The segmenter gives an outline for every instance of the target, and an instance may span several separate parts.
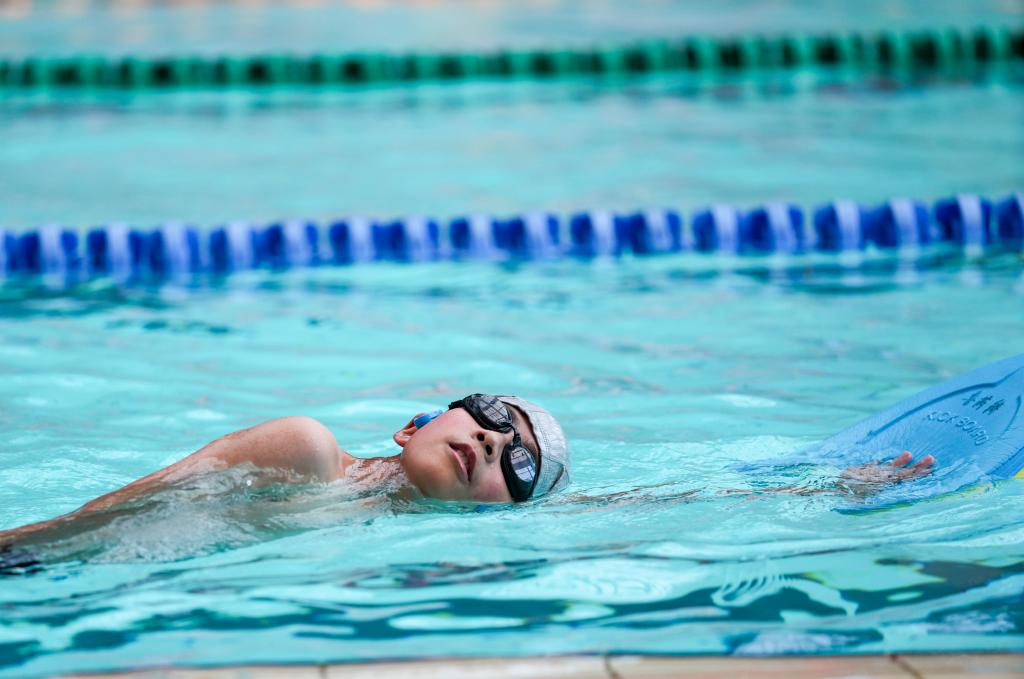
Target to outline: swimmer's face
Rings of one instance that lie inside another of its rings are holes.
[[[421,428],[416,428],[411,421],[394,435],[394,439],[403,450],[401,460],[404,469],[411,482],[426,496],[446,500],[462,500],[495,503],[511,502],[512,499],[502,473],[500,463],[502,451],[512,441],[513,431],[503,433],[482,428],[463,407],[447,411]],[[529,423],[522,411],[513,406],[507,406],[512,416],[514,427],[520,434],[523,443],[539,460],[539,447]]]

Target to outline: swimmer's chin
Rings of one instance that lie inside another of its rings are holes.
[[[479,506],[483,504],[499,506],[508,503],[494,502],[488,502],[466,497],[446,497],[441,493],[426,492],[410,480],[407,475],[403,474],[395,479],[396,485],[393,491],[389,494],[393,501],[405,503],[409,503],[409,507],[441,509],[448,511],[476,511]]]
[[[432,492],[419,487],[411,481],[406,478],[405,483],[398,485],[392,497],[397,498],[399,497],[407,499],[428,500],[434,503],[465,504],[470,504],[475,505],[480,503],[470,498],[451,497],[442,492]]]
[[[346,469],[345,480],[350,483],[354,481],[379,488],[386,484],[386,494],[393,500],[405,502],[417,502],[429,500],[433,506],[464,506],[474,509],[482,504],[507,504],[501,501],[485,500],[472,497],[472,489],[463,483],[448,467],[434,463],[437,458],[447,460],[447,444],[445,444],[446,454],[435,457],[426,457],[415,453],[411,456],[404,454],[381,458],[367,458],[356,461]]]
[[[386,493],[393,501],[416,502],[423,500],[444,501],[451,501],[443,497],[440,497],[441,493],[432,488],[432,484],[423,482],[417,483],[403,466],[399,465],[388,470],[386,477],[391,486]],[[369,475],[364,480],[380,483],[384,478],[375,478],[375,475]],[[390,462],[396,458],[384,458]]]
[[[413,494],[392,497],[393,509],[406,513],[423,513],[436,514],[440,513],[457,514],[475,513],[481,511],[481,506],[494,507],[502,507],[503,503],[493,504],[482,503],[474,500],[447,500],[427,497],[417,491]]]

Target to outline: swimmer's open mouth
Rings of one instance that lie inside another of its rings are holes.
[[[476,453],[470,445],[463,443],[449,443],[450,447],[455,453],[465,472],[467,484],[471,480],[476,462]]]

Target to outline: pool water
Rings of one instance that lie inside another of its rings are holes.
[[[732,493],[781,486],[827,487],[839,470],[825,466],[753,476],[737,471],[737,462],[771,459],[802,448],[932,383],[1012,352],[1024,329],[1019,258],[1009,254],[967,269],[958,262],[855,274],[826,266],[771,271],[747,264],[727,274],[694,255],[641,260],[514,265],[438,264],[341,268],[235,277],[218,288],[122,290],[99,284],[68,296],[8,287],[2,309],[0,425],[7,435],[0,474],[4,527],[49,517],[159,467],[227,431],[283,414],[308,414],[324,421],[353,455],[374,456],[394,451],[389,435],[411,416],[472,390],[513,391],[542,402],[561,417],[574,447],[573,485],[557,497],[491,512],[378,499],[340,487],[304,488],[291,495],[246,497],[241,477],[204,480],[106,531],[50,548],[58,563],[34,575],[0,578],[0,660],[10,676],[138,665],[329,661],[445,655],[595,652],[814,653],[1021,649],[1024,484],[1012,481],[887,511],[843,515],[843,496]]]
[[[1014,0],[977,0],[969,4],[952,0],[866,0],[854,4],[791,0],[767,3],[757,0],[721,0],[712,6],[674,0],[650,0],[640,3],[623,0],[534,0],[525,3],[485,1],[433,0],[428,3],[388,0],[369,2],[248,2],[241,0],[218,2],[168,3],[10,0],[0,7],[0,43],[10,55],[88,53],[108,55],[186,53],[195,54],[383,50],[478,50],[514,46],[580,45],[693,32],[708,34],[801,32],[933,28],[937,26],[1019,25],[1021,9]]]
[[[668,206],[690,212],[719,201],[746,208],[769,201],[797,202],[808,207],[843,197],[872,205],[899,195],[927,201],[962,191],[1000,198],[1024,185],[1023,68],[920,78],[858,76],[829,72],[744,74],[725,79],[695,77],[686,73],[608,81],[581,80],[564,83],[476,83],[370,88],[364,91],[321,91],[290,88],[251,92],[172,92],[151,94],[11,92],[0,99],[0,135],[6,142],[0,161],[0,225],[17,229],[55,223],[82,228],[121,220],[149,228],[162,220],[182,220],[204,227],[239,219],[267,222],[297,216],[325,221],[357,213],[383,218],[417,214],[445,219],[464,213],[519,214],[533,210],[633,209]]]
[[[472,507],[397,498],[342,484],[252,490],[248,471],[209,476],[167,492],[103,530],[40,548],[44,570],[0,578],[0,677],[147,666],[335,662],[391,658],[576,653],[761,654],[1024,650],[1024,483],[1009,480],[889,510],[850,514],[846,496],[765,492],[775,487],[827,490],[842,470],[828,465],[745,473],[744,464],[782,458],[940,380],[1020,351],[1024,329],[1024,278],[1018,251],[967,259],[944,249],[913,256],[868,257],[866,265],[825,257],[757,259],[693,255],[543,262],[382,264],[243,274],[125,287],[103,278],[64,289],[44,280],[0,280],[0,530],[55,516],[179,458],[227,432],[278,416],[304,414],[323,420],[350,453],[367,458],[396,452],[390,435],[413,415],[473,391],[513,391],[540,402],[560,417],[573,444],[573,483],[564,494],[480,513]],[[680,74],[618,80],[383,87],[344,91],[0,93],[0,223],[17,231],[52,222],[83,228],[116,220],[146,226],[176,218],[209,227],[230,219],[461,214],[671,206],[686,212],[719,201],[743,207],[779,199],[810,206],[843,197],[870,203],[901,195],[927,200],[965,190],[999,198],[1024,186],[1021,72],[1013,68],[923,76],[823,72],[739,74],[711,79]],[[420,35],[396,29],[394,49],[512,44],[529,24],[536,44],[549,44],[577,23],[581,41],[696,30],[874,29],[889,25],[1019,21],[1015,3],[977,3],[966,18],[959,3],[871,3],[867,11],[809,14],[808,3],[784,3],[777,14],[735,0],[695,11],[691,4],[602,2],[579,23],[568,2],[532,3],[519,14],[493,2],[468,5],[482,29],[442,41],[448,15],[466,4],[438,3]],[[319,5],[313,8],[155,5],[122,14],[27,11],[17,2],[0,15],[0,39],[17,55],[60,43],[76,50],[209,51],[219,36],[208,27],[249,15],[228,47],[332,46],[326,26],[371,14],[364,40],[377,45],[401,9]]]

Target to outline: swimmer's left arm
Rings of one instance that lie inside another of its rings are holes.
[[[923,477],[932,472],[935,461],[933,455],[926,455],[914,463],[913,456],[909,451],[905,451],[889,463],[879,461],[849,467],[842,472],[834,485],[826,488],[813,488],[794,486],[763,490],[759,492],[769,492],[805,495],[828,493],[839,491],[859,495],[867,495],[881,490],[887,486]]]
[[[749,489],[720,490],[717,494],[723,496],[746,496],[772,494],[815,495],[840,492],[850,494],[865,495],[879,491],[889,485],[920,478],[932,472],[935,458],[928,454],[912,465],[913,457],[908,450],[888,463],[876,462],[850,467],[843,471],[835,483],[827,487],[788,486],[753,490]],[[693,489],[668,494],[643,492],[677,485],[670,482],[651,486],[645,486],[598,496],[577,493],[570,496],[571,501],[593,505],[589,512],[639,502],[657,501],[662,502],[687,502],[701,499],[701,490]]]
[[[886,485],[904,482],[922,477],[932,472],[935,459],[932,455],[926,455],[918,461],[913,463],[913,456],[909,451],[905,451],[888,464],[883,464],[879,461],[850,467],[843,471],[841,475],[841,483],[850,487],[863,487],[869,490],[877,489]]]

